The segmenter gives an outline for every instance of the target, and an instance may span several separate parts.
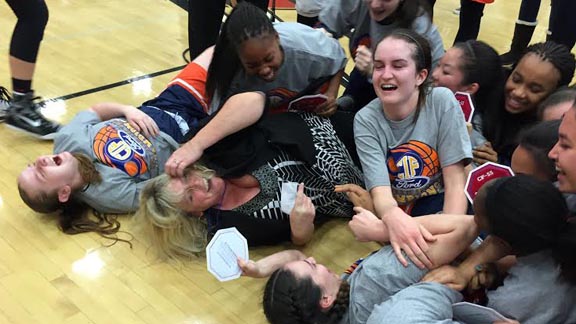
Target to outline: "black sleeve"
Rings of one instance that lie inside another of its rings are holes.
[[[289,219],[281,220],[257,218],[239,212],[229,211],[221,211],[216,217],[217,219],[213,227],[214,230],[210,230],[210,235],[214,234],[216,230],[231,227],[236,227],[247,239],[249,246],[270,245],[286,242],[291,240],[291,233]]]

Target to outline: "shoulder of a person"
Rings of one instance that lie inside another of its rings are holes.
[[[432,87],[429,91],[427,95],[427,105],[429,99],[431,104],[437,105],[441,103],[441,106],[451,106],[455,102],[457,102],[455,98],[454,94],[450,89],[443,87]]]
[[[371,120],[380,115],[380,111],[382,111],[382,107],[381,102],[378,98],[375,98],[365,106],[362,108],[356,113],[355,120],[360,120],[358,119],[365,120],[363,119]]]
[[[425,12],[420,12],[418,16],[415,17],[412,23],[412,25],[413,29],[417,32],[425,31],[433,25],[432,20],[431,20],[429,15]],[[417,30],[420,29],[422,30]]]
[[[309,58],[312,56],[326,56],[326,52],[330,52],[331,57],[335,51],[341,50],[341,46],[336,39],[330,38],[328,37],[321,31],[302,24],[290,22],[286,22],[284,23],[278,23],[275,28],[278,32],[280,38],[280,42],[284,51],[299,53],[304,53]],[[343,56],[345,57],[345,53],[343,49],[341,51]]]
[[[72,120],[61,128],[58,132],[54,141],[56,147],[57,145],[66,142],[77,142],[83,138],[82,133],[79,133],[79,128],[86,126],[90,126],[97,123],[101,122],[100,118],[96,112],[92,110],[85,110],[76,114]]]

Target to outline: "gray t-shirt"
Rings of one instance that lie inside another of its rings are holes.
[[[365,45],[373,50],[384,35],[392,30],[399,28],[398,23],[394,22],[390,24],[381,24],[371,19],[365,0],[332,0],[326,2],[319,16],[320,22],[326,26],[329,31],[333,33],[336,38],[340,38],[352,31],[349,44],[349,49],[353,58],[357,47],[360,45]],[[427,14],[423,14],[415,19],[412,24],[411,29],[425,38],[430,42],[432,58],[432,66],[435,67],[444,53],[444,48],[442,38],[435,25],[431,22],[430,18]]]
[[[560,323],[576,323],[576,285],[572,285],[560,279],[560,266],[553,260],[550,249],[522,257],[518,257],[516,265],[510,269],[503,285],[493,291],[487,291],[489,301],[487,306],[496,310],[506,317],[515,319],[523,324]]]
[[[334,75],[345,67],[347,59],[345,52],[338,41],[325,35],[320,31],[301,24],[284,22],[275,24],[274,28],[279,33],[280,42],[284,55],[284,59],[275,80],[269,83],[256,76],[246,74],[243,69],[234,77],[229,90],[224,98],[236,93],[252,91],[260,91],[265,92],[270,102],[270,109],[275,110],[286,111],[289,103],[299,93],[307,88],[313,81],[323,78],[327,78]],[[219,107],[220,103],[213,100],[210,108],[212,112]]]
[[[467,163],[472,156],[470,140],[461,108],[451,91],[445,88],[433,88],[427,96],[425,106],[421,108],[417,119],[414,123],[414,114],[401,121],[388,120],[383,112],[382,103],[378,98],[371,102],[357,113],[354,124],[355,141],[365,177],[366,189],[370,190],[378,186],[391,186],[394,197],[400,206],[405,206],[422,197],[437,194],[444,191],[442,175],[442,168],[462,161]]]
[[[418,283],[404,289],[393,296],[381,304],[377,305],[368,319],[367,324],[381,324],[385,323],[404,324],[456,324],[457,322],[452,320],[453,317],[452,304],[462,300],[462,295],[458,292],[438,283]]]
[[[139,194],[144,185],[145,181],[157,176],[163,172],[165,162],[178,146],[176,142],[164,133],[149,140],[133,128],[123,119],[113,119],[102,122],[96,113],[91,111],[84,111],[77,114],[70,123],[63,127],[58,133],[54,141],[54,153],[64,152],[83,153],[92,159],[103,180],[100,184],[91,184],[82,191],[75,193],[75,197],[99,211],[106,213],[123,213],[135,211],[138,207]]]
[[[374,306],[383,302],[401,290],[421,280],[421,279],[428,271],[417,268],[408,258],[408,267],[404,267],[397,259],[391,245],[383,247],[378,251],[371,255],[361,262],[348,279],[350,286],[350,300],[348,310],[341,321],[341,324],[356,323],[365,323],[373,310]]]

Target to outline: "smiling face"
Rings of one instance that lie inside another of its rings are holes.
[[[224,180],[222,178],[214,177],[203,177],[198,173],[193,171],[180,178],[171,178],[168,183],[168,190],[176,193],[182,196],[182,199],[177,206],[184,211],[190,213],[200,213],[221,203],[225,188]]]
[[[538,104],[557,88],[561,76],[558,70],[549,61],[544,61],[536,55],[530,53],[525,55],[519,62],[507,80],[505,88],[505,109],[512,114],[518,114],[535,110]]]
[[[565,113],[559,128],[559,141],[552,149],[549,154],[549,157],[555,161],[556,168],[558,172],[558,177],[559,189],[564,193],[576,193],[576,108],[573,107]]]
[[[389,107],[397,107],[407,104],[411,105],[410,108],[416,110],[419,93],[419,87],[426,79],[428,71],[426,70],[417,71],[414,57],[415,45],[409,43],[404,40],[391,37],[387,37],[378,44],[375,52],[374,59],[373,85],[376,93],[386,109]]]
[[[463,51],[457,47],[453,47],[448,49],[437,65],[432,74],[432,78],[435,86],[439,86],[448,88],[453,92],[461,91],[465,92],[469,87],[463,84],[464,78],[464,74],[461,69]]]
[[[26,192],[28,196],[34,199],[40,196],[52,196],[57,195],[59,191],[66,187],[74,190],[74,180],[79,177],[79,173],[78,168],[79,164],[77,159],[72,156],[69,152],[64,152],[59,154],[42,156],[38,157],[34,163],[29,165],[19,176],[17,181],[20,189]]]
[[[267,82],[274,81],[282,64],[283,58],[283,53],[279,42],[279,38],[277,34],[273,35],[267,35],[259,37],[254,37],[244,41],[238,50],[238,55],[246,73],[249,75],[255,75]]]
[[[367,4],[369,11],[370,17],[374,20],[378,22],[382,21],[388,17],[396,11],[400,3],[400,0],[364,0]]]

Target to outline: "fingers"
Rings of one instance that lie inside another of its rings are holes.
[[[402,253],[402,249],[397,244],[393,243],[392,242],[392,246],[395,254],[400,263],[405,267],[409,266],[408,265],[408,264]]]
[[[188,164],[189,163],[186,163],[185,159],[181,159],[179,158],[179,154],[175,154],[179,151],[176,151],[168,160],[165,165],[165,172],[172,177],[182,177],[184,174],[184,170]]]
[[[354,212],[356,212],[358,214],[362,213],[366,211],[367,211],[367,210],[361,207],[355,206],[357,207],[353,207]]]
[[[294,207],[303,205],[305,201],[304,200],[306,197],[304,193],[304,185],[305,184],[302,183],[298,184],[296,196],[295,201]]]
[[[361,191],[365,190],[363,189],[359,186],[355,184],[345,184],[341,185],[336,185],[335,188],[335,192],[355,192]]]
[[[418,268],[423,269],[425,268],[425,265],[420,259],[424,254],[415,242],[412,246],[405,245],[401,248],[408,257]]]
[[[243,270],[244,270],[245,266],[246,268],[247,263],[246,261],[239,257],[237,259],[237,263],[239,267]]]
[[[476,150],[473,150],[473,156],[478,159],[482,159],[495,162],[494,161],[495,159],[495,157],[493,153]]]
[[[425,227],[420,225],[420,230],[423,236],[423,237],[426,242],[435,242],[437,239],[437,237],[433,236]]]
[[[488,160],[477,158],[473,158],[473,162],[478,165],[481,165],[489,161],[486,161]]]

